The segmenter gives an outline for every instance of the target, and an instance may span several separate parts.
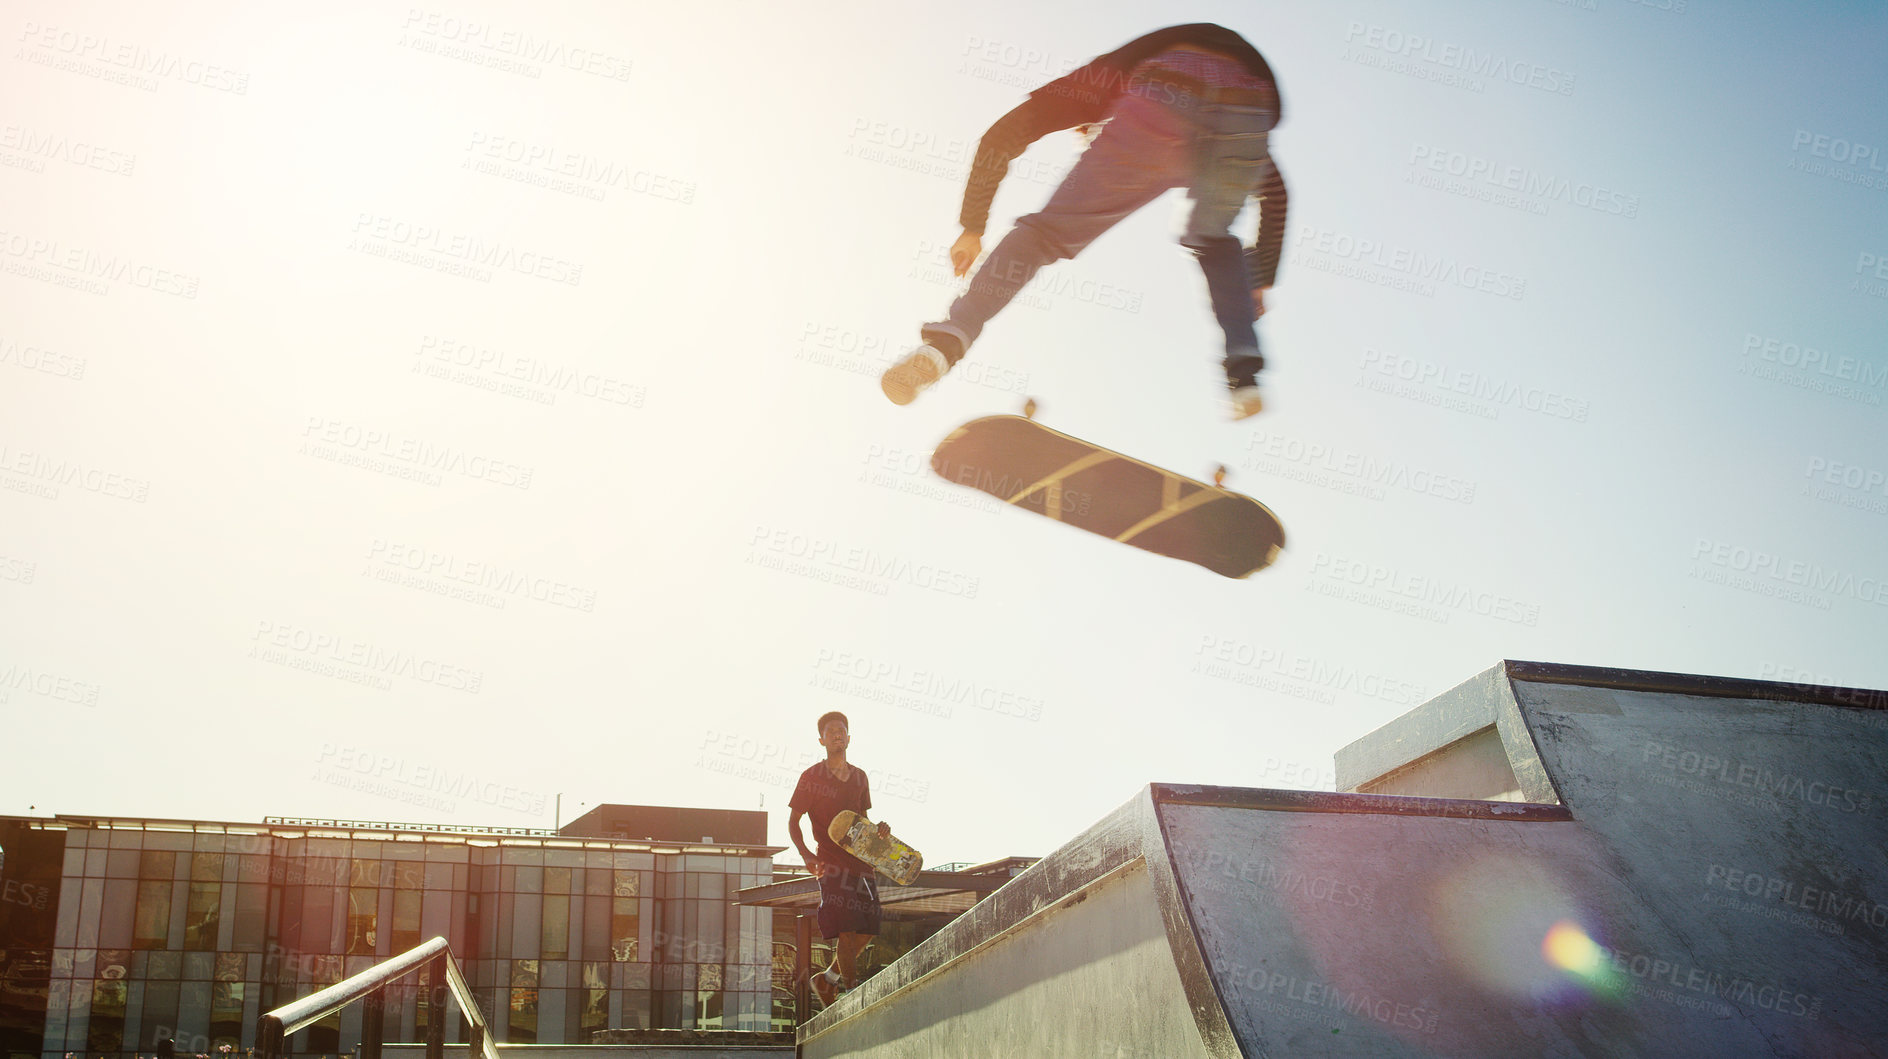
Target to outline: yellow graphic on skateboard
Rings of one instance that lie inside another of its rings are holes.
[[[843,810],[836,814],[828,828],[829,837],[843,849],[876,869],[898,885],[908,885],[916,879],[922,867],[922,854],[894,836],[881,836],[877,825],[860,814],[850,810]]]

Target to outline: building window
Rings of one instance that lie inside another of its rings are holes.
[[[42,1028],[49,1003],[51,952],[47,950],[20,950],[0,951],[0,1055],[38,1051]]]
[[[714,964],[700,964],[696,994],[696,1015],[694,1029],[723,1029],[723,1002],[724,996],[722,966]]]
[[[191,855],[191,880],[197,882],[219,883],[223,880],[224,858],[223,853],[207,852],[196,852]]]
[[[608,963],[585,962],[582,966],[582,1007],[579,1018],[580,1042],[588,1042],[592,1033],[609,1028],[608,1002],[609,998],[608,977]]]
[[[540,954],[544,959],[567,959],[569,955],[569,920],[570,898],[567,894],[546,894],[543,899],[541,926],[542,932]]]
[[[172,883],[167,880],[141,880],[138,884],[133,929],[132,947],[139,949],[162,949],[167,947],[171,905]]]
[[[263,883],[238,883],[233,930],[233,949],[243,952],[261,952],[265,950],[269,887]]]
[[[790,909],[775,908],[763,911],[771,916],[772,960],[771,986],[772,998],[770,1025],[774,1031],[792,1031],[797,1024],[794,1009],[797,979],[795,975],[798,937],[797,926],[798,913]],[[815,969],[824,965],[812,964]]]
[[[216,949],[220,921],[221,883],[191,882],[188,890],[184,940],[184,949],[192,951],[211,951]]]
[[[302,889],[302,908],[299,920],[299,932],[286,931],[285,946],[291,950],[305,952],[321,952],[329,949],[334,924],[335,898],[337,891],[330,887],[311,885]]]
[[[240,1047],[243,1030],[243,1011],[247,985],[239,981],[219,981],[212,983],[212,999],[209,1032],[212,1045],[228,1044],[234,1047]]]
[[[176,980],[181,977],[182,967],[182,953],[174,951],[154,951],[149,955],[146,975],[148,980]]]
[[[426,1039],[433,1014],[433,995],[436,989],[444,1001],[442,1016],[445,1020],[445,1033],[452,1034],[457,1020],[452,1014],[455,1005],[445,984],[443,967],[436,962],[426,973],[426,977],[417,989],[415,1031],[418,1039]]]
[[[622,1028],[644,1029],[660,1025],[679,1026],[679,1023],[657,1023],[653,1006],[652,972],[649,964],[635,964],[624,968],[624,988],[622,994],[622,1017],[618,1025]]]
[[[139,879],[169,881],[174,877],[176,868],[176,851],[142,850],[139,857]]]
[[[346,953],[350,955],[372,955],[376,953],[376,922],[379,890],[361,887],[348,889],[347,934]]]
[[[539,989],[538,960],[514,960],[512,964],[507,1043],[537,1043],[537,1018]]]
[[[612,959],[616,962],[633,962],[637,961],[638,941],[637,936],[638,930],[637,899],[633,897],[616,897],[612,899],[611,936]]]
[[[421,892],[416,890],[395,890],[393,897],[393,922],[391,932],[391,951],[397,955],[421,944]]]
[[[342,1012],[335,1012],[311,1025],[304,1031],[307,1035],[305,1048],[298,1050],[303,1053],[311,1052],[324,1057],[330,1053],[339,1054],[341,1047],[340,1022]]]
[[[176,1035],[178,1022],[180,983],[174,980],[164,981],[147,981],[140,1016],[142,1050],[154,1050],[158,1040]]]
[[[86,1048],[95,1052],[115,1052],[122,1049],[128,984],[122,978],[94,980]]]

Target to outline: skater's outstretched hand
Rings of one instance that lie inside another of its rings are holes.
[[[965,275],[981,254],[981,234],[965,231],[959,236],[950,249],[950,258],[955,275],[959,277]]]
[[[1264,293],[1269,287],[1265,288],[1256,288],[1251,291],[1251,296],[1255,319],[1265,314]]]
[[[878,823],[878,832],[881,837],[890,837],[891,831],[888,823],[882,821]]]

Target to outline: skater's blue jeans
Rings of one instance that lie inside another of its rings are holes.
[[[1129,92],[1114,107],[1110,119],[1040,212],[1020,218],[974,275],[969,290],[952,303],[947,320],[923,326],[924,333],[951,335],[966,352],[986,325],[1045,264],[1075,256],[1115,224],[1173,187],[1188,187],[1193,206],[1181,243],[1197,257],[1204,273],[1215,317],[1225,336],[1227,380],[1235,386],[1249,384],[1263,366],[1256,335],[1250,285],[1242,245],[1229,231],[1268,163],[1267,134],[1278,118],[1269,108],[1213,103],[1184,94],[1175,106]],[[945,345],[945,355],[954,361],[961,354]]]

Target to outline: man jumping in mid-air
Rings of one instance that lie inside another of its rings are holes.
[[[1269,154],[1268,134],[1282,117],[1276,81],[1262,55],[1234,31],[1206,23],[1170,27],[1145,35],[1038,89],[985,132],[972,165],[960,216],[963,232],[949,251],[954,271],[960,277],[976,262],[991,203],[1009,164],[1032,143],[1050,132],[1108,122],[1040,212],[1020,218],[992,252],[944,320],[922,326],[923,344],[883,374],[881,387],[894,404],[908,404],[961,360],[986,325],[1044,265],[1075,256],[1105,231],[1170,188],[1186,186],[1194,205],[1180,242],[1200,260],[1215,317],[1225,336],[1225,371],[1236,420],[1262,410],[1258,374],[1263,367],[1254,324],[1278,267],[1287,204],[1284,183]],[[1260,220],[1256,245],[1245,249],[1229,229],[1250,196],[1259,198]]]

